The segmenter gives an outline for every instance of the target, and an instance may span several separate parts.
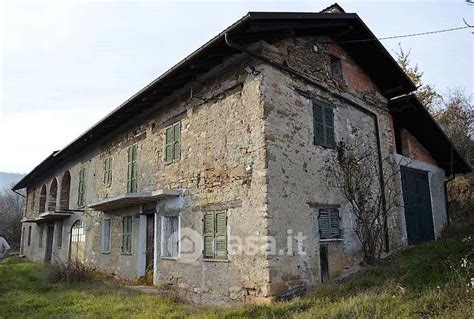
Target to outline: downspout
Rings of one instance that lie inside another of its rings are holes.
[[[389,253],[389,237],[387,219],[387,208],[384,179],[383,174],[383,164],[381,148],[380,133],[377,114],[363,107],[338,93],[333,92],[310,77],[305,74],[298,71],[252,51],[232,41],[228,33],[224,33],[225,41],[228,46],[268,64],[278,69],[285,71],[290,74],[317,87],[335,97],[355,107],[372,118],[374,122],[375,132],[375,136],[377,144],[378,165],[380,174],[379,175],[379,180],[382,199],[382,206],[384,218],[383,217],[385,243],[384,247],[386,252]]]
[[[446,212],[447,222],[448,226],[450,224],[449,207],[448,191],[448,187],[447,187],[449,182],[451,181],[456,177],[454,173],[451,177],[444,181],[445,202]]]

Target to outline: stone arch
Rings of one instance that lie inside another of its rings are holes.
[[[58,183],[56,178],[55,177],[51,183],[48,200],[47,211],[54,211],[56,210],[56,206],[58,187]]]
[[[69,171],[66,171],[63,176],[61,181],[60,198],[60,210],[68,210],[69,208],[70,192],[71,176]]]
[[[47,195],[46,186],[44,183],[43,186],[41,188],[39,200],[39,212],[42,213],[46,211],[46,203]]]

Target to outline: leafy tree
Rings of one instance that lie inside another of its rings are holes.
[[[423,83],[422,79],[423,73],[419,68],[417,64],[412,65],[410,58],[411,50],[407,51],[409,52],[404,51],[399,43],[399,51],[394,53],[397,55],[397,61],[401,67],[412,81],[418,89],[417,89],[416,93],[418,97],[421,101],[427,108],[431,113],[438,108],[442,101],[442,97],[435,89],[432,85]]]

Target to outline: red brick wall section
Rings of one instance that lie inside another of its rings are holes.
[[[436,161],[435,161],[431,155],[423,146],[410,132],[405,129],[402,129],[401,132],[402,156],[403,155],[412,159],[424,162],[435,165],[437,165]]]
[[[365,73],[356,63],[343,49],[338,46],[333,44],[328,44],[328,52],[332,55],[340,59],[341,59],[342,69],[343,75],[348,87],[356,91],[362,92],[363,91],[377,91],[378,89],[369,77]]]

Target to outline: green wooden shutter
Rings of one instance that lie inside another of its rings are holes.
[[[227,259],[227,217],[225,212],[216,212],[215,215],[215,258],[218,259]]]
[[[204,230],[203,257],[206,258],[214,258],[214,246],[215,230],[215,226],[214,213],[206,213],[204,216],[203,222],[204,226]]]
[[[174,126],[174,135],[173,154],[173,160],[178,160],[180,157],[180,142],[181,126],[180,122],[175,125]]]
[[[320,237],[321,239],[325,239],[330,238],[330,228],[329,213],[326,211],[320,210],[319,215],[318,221],[319,223],[319,227]]]
[[[314,144],[323,145],[324,143],[324,132],[323,117],[323,113],[322,106],[315,103],[313,103],[313,112],[314,134]]]
[[[326,146],[332,148],[335,146],[334,122],[333,113],[333,108],[326,106],[325,106],[323,110],[324,123],[325,143]]]
[[[166,144],[165,149],[165,161],[167,162],[171,162],[173,161],[174,145],[174,135],[175,137],[174,128],[172,127],[170,127],[166,129],[165,138],[166,139],[165,144]]]
[[[340,222],[338,210],[334,209],[332,211],[331,209],[329,213],[330,225],[330,234],[331,238],[339,238],[340,236]]]

